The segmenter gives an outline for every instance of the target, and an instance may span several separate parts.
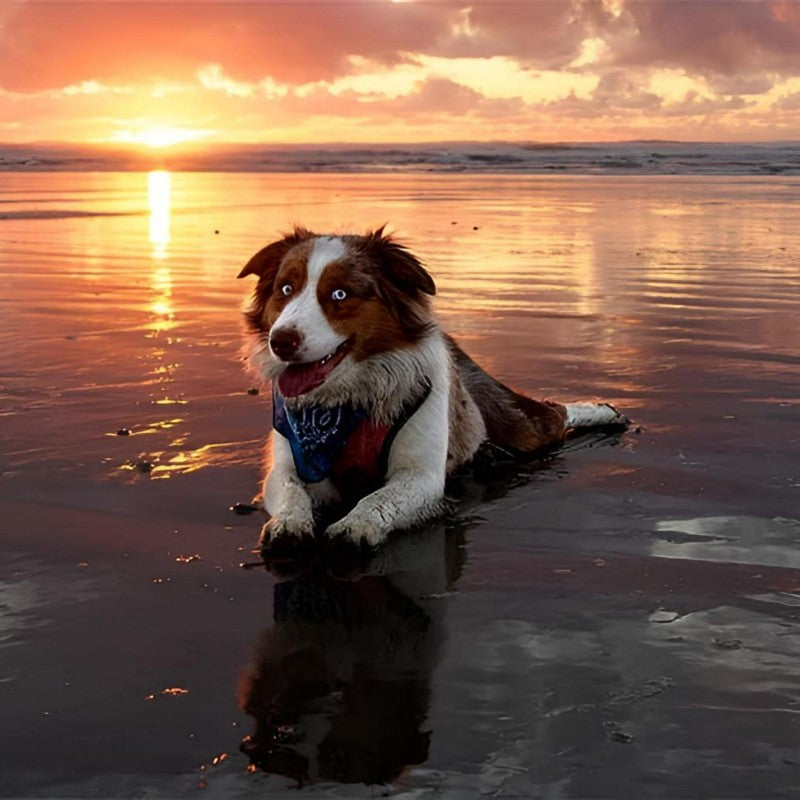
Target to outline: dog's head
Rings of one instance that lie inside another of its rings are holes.
[[[262,249],[249,260],[238,276],[257,275],[258,283],[245,317],[250,332],[267,345],[263,366],[270,377],[279,376],[280,392],[289,397],[305,394],[323,384],[343,362],[356,363],[378,353],[415,344],[431,327],[429,296],[435,293],[434,281],[416,257],[380,229],[365,235],[321,236],[302,228],[296,228],[292,233]]]

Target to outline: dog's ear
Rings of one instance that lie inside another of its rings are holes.
[[[379,265],[382,273],[389,281],[404,291],[417,290],[430,295],[434,295],[436,291],[434,280],[420,262],[408,249],[394,241],[391,235],[384,233],[385,225],[365,236],[368,255]]]
[[[252,256],[237,276],[237,280],[252,274],[258,275],[259,279],[270,283],[274,281],[283,258],[290,249],[297,244],[313,236],[311,232],[303,228],[295,227],[292,233],[279,240],[268,245]]]
[[[283,239],[272,243],[259,251],[253,256],[249,260],[237,276],[238,279],[253,274],[257,275],[260,279],[266,279],[272,282],[277,274],[281,261],[290,248],[285,239]]]

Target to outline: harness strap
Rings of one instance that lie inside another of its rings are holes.
[[[390,448],[398,432],[430,395],[432,384],[426,377],[423,391],[420,396],[404,405],[399,416],[391,427],[375,423],[369,419],[367,409],[348,405],[336,406],[308,406],[295,409],[287,408],[284,398],[273,384],[273,428],[288,440],[298,475],[304,483],[316,483],[336,473],[343,474],[346,467],[359,467],[370,473],[378,473],[381,481],[385,479]],[[373,462],[368,464],[358,463],[365,460]]]

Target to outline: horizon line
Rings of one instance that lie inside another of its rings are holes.
[[[0,141],[0,148],[46,147],[100,149],[149,153],[195,150],[212,150],[218,148],[307,148],[312,149],[324,147],[349,148],[368,147],[374,148],[471,145],[484,146],[499,145],[551,147],[585,145],[644,144],[764,145],[793,144],[800,145],[800,139],[743,139],[739,140],[705,139],[628,138],[622,139],[568,139],[550,140],[528,139],[498,139],[481,140],[471,139],[453,139],[398,141],[347,141],[283,142],[199,141],[190,141],[158,146],[153,146],[124,142],[87,142],[48,140],[14,141]]]

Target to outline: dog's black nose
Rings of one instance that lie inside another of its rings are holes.
[[[275,355],[280,359],[284,361],[288,361],[295,357],[302,343],[302,335],[294,328],[283,328],[274,330],[270,334],[269,341],[270,347]]]

